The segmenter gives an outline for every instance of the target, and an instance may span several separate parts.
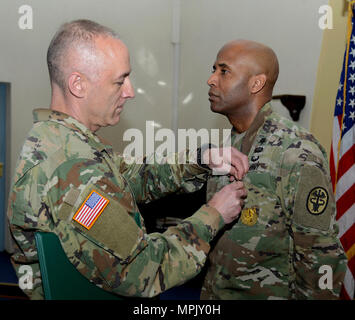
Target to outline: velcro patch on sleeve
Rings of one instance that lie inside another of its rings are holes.
[[[90,231],[91,228],[109,203],[109,200],[103,196],[98,192],[93,189],[89,195],[82,204],[73,217],[73,220],[77,222]]]
[[[306,206],[309,213],[313,215],[319,215],[323,213],[327,207],[329,199],[329,196],[328,191],[324,188],[320,186],[313,188],[309,193],[307,198],[307,202]]]
[[[125,260],[131,256],[143,238],[143,233],[135,221],[134,218],[118,200],[111,197],[103,191],[93,185],[89,185],[80,195],[80,199],[72,209],[73,215],[70,220],[72,225],[89,239],[101,247],[105,248],[121,259]]]
[[[334,196],[332,192],[331,185],[327,178],[321,170],[315,166],[305,166],[301,168],[300,179],[295,200],[294,213],[294,221],[298,224],[306,227],[310,227],[322,230],[328,230],[332,215],[335,209],[335,205]]]

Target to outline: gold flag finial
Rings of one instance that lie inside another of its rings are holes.
[[[352,2],[355,2],[352,0],[343,0],[343,16],[346,16],[348,12],[349,8],[349,4]]]

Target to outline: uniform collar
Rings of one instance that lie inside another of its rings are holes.
[[[251,125],[246,131],[242,141],[241,150],[245,155],[249,154],[250,149],[257,134],[260,128],[264,123],[267,117],[273,112],[270,103],[266,103],[259,111]],[[237,133],[236,129],[234,127],[232,130],[232,135],[236,135]]]
[[[92,145],[98,150],[101,151],[105,150],[109,153],[113,153],[111,143],[100,137],[90,130],[84,125],[77,120],[70,116],[64,113],[50,109],[39,108],[34,110],[33,111],[33,119],[34,123],[46,121],[54,122],[64,126],[73,131],[82,138],[83,135],[88,141]]]

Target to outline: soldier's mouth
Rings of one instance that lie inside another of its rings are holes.
[[[208,94],[209,96],[213,96],[218,97],[219,95],[215,92],[211,90],[209,90]]]
[[[121,112],[123,109],[123,105],[118,106],[116,108],[116,112],[121,113]]]
[[[211,101],[216,100],[219,96],[213,93],[210,92],[208,93],[209,97],[209,101]]]

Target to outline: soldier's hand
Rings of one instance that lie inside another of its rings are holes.
[[[229,173],[233,176],[238,180],[241,180],[248,171],[249,167],[248,161],[248,157],[233,147],[226,147],[222,148],[213,148],[205,150],[202,156],[203,162],[207,164],[213,171],[213,175],[224,175]]]
[[[208,205],[213,207],[219,211],[226,224],[230,223],[236,219],[239,215],[243,204],[243,200],[247,194],[246,188],[245,190],[244,185],[241,181],[234,181],[224,187],[212,197],[212,198],[208,203]]]

